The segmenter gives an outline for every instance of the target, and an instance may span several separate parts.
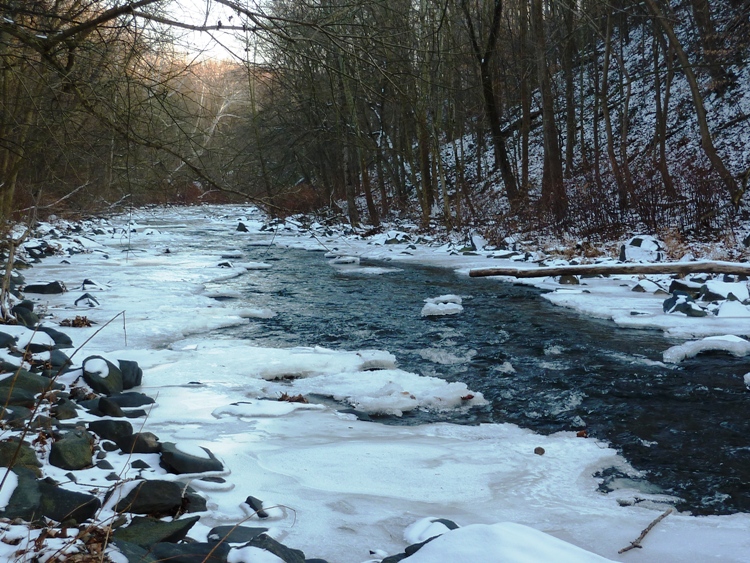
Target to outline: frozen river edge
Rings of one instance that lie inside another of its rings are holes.
[[[543,437],[510,425],[390,427],[364,422],[330,408],[266,400],[279,397],[278,376],[332,377],[350,382],[384,375],[400,387],[391,398],[440,396],[442,390],[402,372],[391,373],[386,352],[373,355],[378,365],[368,364],[360,353],[313,349],[278,350],[253,348],[248,342],[209,342],[199,336],[212,328],[248,322],[248,318],[269,314],[260,302],[255,310],[233,308],[231,301],[219,301],[209,296],[227,275],[252,275],[254,265],[242,265],[240,247],[248,242],[312,248],[324,244],[328,250],[362,258],[419,261],[462,270],[501,263],[501,259],[452,253],[409,242],[384,244],[346,238],[313,238],[301,230],[261,231],[263,220],[242,209],[189,208],[138,214],[139,225],[88,224],[86,231],[56,241],[69,249],[87,247],[91,252],[49,257],[24,273],[27,284],[62,280],[70,291],[59,295],[36,296],[36,310],[46,309],[45,325],[81,314],[97,324],[89,328],[65,329],[78,347],[122,310],[126,321],[118,319],[89,342],[73,361],[99,355],[111,361],[135,360],[144,371],[142,391],[157,400],[146,416],[131,422],[184,452],[200,455],[204,446],[223,462],[222,482],[191,480],[208,504],[188,536],[202,543],[214,526],[238,524],[267,527],[272,537],[309,555],[337,562],[380,560],[384,554],[396,554],[421,537],[411,525],[427,517],[448,519],[471,531],[456,539],[460,549],[482,549],[481,542],[505,529],[471,529],[472,524],[518,523],[533,527],[612,560],[663,561],[707,560],[744,561],[748,552],[747,515],[696,518],[681,514],[668,517],[644,540],[644,549],[618,555],[617,550],[628,545],[662,510],[660,499],[625,489],[606,496],[598,492],[593,474],[600,469],[624,464],[608,446],[569,433]],[[157,452],[139,456],[148,467],[133,467],[134,459],[115,451],[104,456],[113,469],[83,468],[77,482],[64,487],[81,492],[108,488],[107,474],[158,480],[173,479],[159,464]],[[637,309],[656,320],[663,300],[651,295],[628,295],[610,280],[586,293],[576,289],[552,293],[595,315],[606,299],[617,300],[629,317],[635,302],[621,303],[625,297],[639,300]],[[203,221],[208,231],[222,234],[227,246],[207,248],[189,239],[186,227]],[[49,448],[37,448],[44,474],[63,484],[71,479],[48,463]],[[244,500],[251,496],[262,499],[270,514],[261,523]],[[65,422],[73,426],[101,418],[85,413]],[[91,309],[80,299],[86,292],[99,303]],[[97,516],[102,521],[117,517],[103,510]],[[637,506],[621,507],[636,498],[646,499]],[[249,233],[235,231],[241,219]],[[20,533],[8,524],[4,536]],[[249,550],[244,560],[262,556]],[[524,560],[534,560],[530,545]],[[9,545],[8,557],[21,548]],[[516,528],[514,537],[526,537]]]

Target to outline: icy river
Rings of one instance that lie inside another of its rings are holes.
[[[603,488],[623,486],[679,497],[678,508],[697,514],[724,514],[750,510],[750,462],[748,393],[740,383],[750,364],[746,359],[704,355],[675,366],[661,364],[662,351],[674,344],[658,332],[617,328],[612,322],[585,317],[547,303],[537,289],[486,279],[471,279],[442,268],[376,261],[354,269],[330,263],[322,246],[318,252],[262,244],[248,236],[225,259],[271,263],[272,268],[210,285],[207,289],[229,294],[240,303],[261,304],[277,314],[270,319],[250,319],[247,324],[213,331],[212,338],[242,338],[262,347],[316,346],[343,350],[380,349],[393,353],[401,369],[463,383],[484,395],[489,404],[458,415],[418,411],[399,417],[372,417],[382,423],[405,425],[439,421],[459,423],[509,422],[546,434],[564,430],[577,431],[611,443],[644,477],[635,481],[615,470],[603,472]],[[464,311],[456,316],[421,317],[424,298],[453,293],[463,298]],[[225,233],[196,229],[191,235],[195,248],[226,247]]]

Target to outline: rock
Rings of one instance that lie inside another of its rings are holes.
[[[101,448],[106,452],[111,452],[119,450],[119,448],[116,443],[113,442],[108,440],[104,440],[100,442],[100,444]]]
[[[11,388],[25,390],[33,394],[42,393],[51,389],[64,389],[63,385],[54,382],[48,378],[28,371],[23,369],[18,369],[13,373],[0,380],[0,389]]]
[[[0,407],[0,419],[5,420],[11,427],[19,427],[25,424],[25,423],[32,415],[31,409],[21,406],[14,406]]]
[[[637,235],[630,239],[620,247],[619,260],[622,262],[626,261],[647,262],[658,262],[663,260],[665,256],[665,246],[663,242],[650,235]]]
[[[681,293],[689,296],[693,299],[699,298],[702,284],[683,280],[672,280],[668,289],[669,294]]]
[[[247,543],[246,546],[250,546],[265,550],[275,555],[284,561],[284,563],[305,563],[305,558],[304,553],[300,550],[289,548],[264,533],[256,537]]]
[[[263,502],[259,499],[252,496],[248,496],[245,502],[258,517],[262,519],[269,517],[268,513],[263,510]]]
[[[119,368],[122,375],[122,385],[125,390],[140,386],[142,383],[143,372],[136,361],[128,360],[118,360]]]
[[[102,413],[102,415],[106,416],[117,417],[125,417],[124,413],[121,407],[116,403],[110,400],[105,397],[101,397],[98,402],[98,411]]]
[[[201,473],[209,471],[223,471],[223,465],[214,455],[211,451],[203,447],[199,448],[205,452],[204,456],[193,455],[182,451],[178,448],[176,444],[169,442],[162,443],[161,456],[161,463],[168,470],[177,474],[190,473]]]
[[[51,412],[52,416],[59,420],[66,420],[78,417],[78,414],[75,402],[65,398],[57,400],[59,401],[52,407]]]
[[[167,561],[171,563],[226,563],[231,548],[227,544],[203,543],[158,543],[153,546],[150,552],[159,561]]]
[[[183,539],[200,517],[196,516],[166,522],[148,517],[134,517],[129,526],[118,528],[113,535],[115,542],[122,540],[129,542],[146,549],[160,542],[177,542]]]
[[[18,406],[32,408],[35,406],[37,401],[34,393],[23,389],[17,388],[4,387],[0,386],[0,404],[5,405]]]
[[[154,515],[175,514],[182,504],[182,486],[176,482],[157,480],[144,480],[139,483],[123,498],[116,503],[113,509],[117,512],[126,512],[138,514],[150,514]],[[114,494],[118,494],[120,489],[115,489]]]
[[[49,462],[53,465],[62,469],[77,470],[92,466],[92,445],[94,441],[93,436],[84,430],[75,430],[68,433],[61,439],[53,443],[50,451]]]
[[[113,470],[114,468],[111,463],[105,460],[100,460],[95,464],[97,468],[104,470]]]
[[[158,560],[145,549],[133,543],[120,539],[114,539],[113,544],[125,557],[129,563],[157,563]]]
[[[16,440],[0,442],[0,467],[6,468],[9,467],[14,456],[16,456],[16,458],[13,468],[23,468],[38,476],[42,475],[40,469],[42,465],[38,459],[35,451],[26,443],[21,443],[19,451],[19,442]],[[18,449],[18,455],[15,454]]]
[[[207,510],[207,500],[195,491],[192,487],[188,487],[184,497],[183,498],[183,510],[187,513],[203,512]]]
[[[697,305],[689,296],[678,293],[672,295],[669,299],[665,300],[663,304],[663,309],[665,313],[682,313],[688,316],[695,317],[703,317],[707,315],[706,311]]]
[[[91,293],[86,292],[79,297],[74,301],[74,306],[79,307],[87,307],[91,308],[98,307],[100,304],[97,298],[90,294]]]
[[[11,496],[5,510],[1,513],[3,517],[11,519],[19,518],[28,522],[33,522],[41,517],[40,511],[41,495],[39,484],[33,472],[26,468],[22,467],[15,467],[11,470],[17,475],[18,483]]]
[[[562,285],[578,285],[580,282],[577,276],[568,274],[566,275],[561,275],[559,278],[558,283]]]
[[[58,522],[65,522],[71,520],[80,523],[93,518],[101,506],[100,500],[96,497],[88,494],[67,490],[58,486],[42,481],[39,485],[41,496],[40,510],[42,515]]]
[[[4,332],[0,332],[0,347],[5,348],[14,349],[17,343],[17,339],[15,337],[8,334]]]
[[[41,326],[37,328],[41,332],[45,333],[52,338],[55,344],[56,348],[73,348],[73,343],[70,337],[66,334],[51,327]]]
[[[11,312],[15,317],[18,323],[29,328],[35,327],[39,322],[39,316],[28,309],[17,305],[11,308]]]
[[[60,373],[64,371],[73,364],[70,359],[65,353],[57,349],[52,349],[54,350],[50,350],[50,356],[49,361],[50,365],[54,368],[55,374]]]
[[[98,435],[101,439],[116,442],[120,439],[129,436],[133,435],[133,428],[130,422],[126,421],[98,420],[88,423],[88,429]]]
[[[239,232],[248,232],[248,230],[246,226],[243,222],[239,222],[236,230]]]
[[[131,462],[130,466],[135,469],[146,469],[151,467],[148,463],[140,459],[137,459],[132,462]]]
[[[66,291],[65,285],[60,281],[56,281],[46,284],[31,284],[24,287],[23,290],[26,293],[49,294],[60,294]]]
[[[534,452],[535,454],[540,455],[540,456],[545,454],[545,449],[541,447],[535,447]]]
[[[123,377],[119,368],[112,363],[100,356],[90,356],[84,360],[82,365],[83,369],[83,377],[86,382],[94,391],[108,396],[119,394],[123,391]]]
[[[158,437],[152,433],[147,432],[137,433],[116,440],[117,445],[124,453],[160,453],[162,446],[158,441]]]
[[[220,541],[230,543],[244,543],[249,542],[261,534],[268,531],[268,528],[258,527],[249,527],[240,525],[232,526],[226,525],[212,528],[208,535],[209,542],[218,542]]]
[[[131,392],[118,395],[109,396],[109,400],[124,408],[131,408],[155,403],[154,399],[142,393]]]

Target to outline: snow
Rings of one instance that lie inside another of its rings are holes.
[[[0,492],[0,510],[4,510],[7,506],[13,493],[18,485],[18,478],[16,474],[4,468],[0,468],[0,470],[5,477],[5,482]]]
[[[104,377],[109,373],[109,367],[107,363],[104,359],[100,358],[93,358],[86,360],[83,364],[84,370],[89,373],[95,374]]]
[[[463,311],[462,298],[456,295],[449,294],[447,295],[443,295],[433,298],[429,298],[425,299],[425,304],[421,312],[421,316],[432,316],[453,315],[461,313]]]
[[[492,525],[474,524],[448,532],[428,543],[415,554],[403,560],[409,563],[454,563],[458,561],[501,561],[505,563],[538,563],[544,561],[559,563],[602,563],[610,560],[588,552],[530,527],[510,522],[503,522]]]
[[[227,559],[228,563],[283,563],[283,559],[265,550],[254,547],[243,547],[241,548],[233,548],[231,549]]]
[[[77,347],[86,344],[73,361],[97,354],[111,360],[136,360],[144,370],[142,391],[158,400],[142,427],[192,453],[204,446],[225,463],[225,484],[194,480],[191,484],[209,498],[208,508],[189,538],[204,542],[212,525],[235,524],[250,516],[242,499],[253,494],[272,512],[278,540],[333,563],[364,562],[375,553],[398,554],[415,538],[442,533],[406,561],[629,561],[633,562],[748,561],[750,515],[694,517],[686,513],[672,513],[645,538],[642,549],[618,555],[664,509],[665,496],[626,488],[607,495],[598,491],[595,473],[607,467],[628,468],[627,462],[607,444],[566,431],[543,436],[511,424],[456,425],[445,423],[397,426],[366,422],[340,411],[342,402],[362,412],[400,414],[420,409],[453,410],[483,404],[485,398],[465,385],[398,369],[398,359],[386,350],[338,350],[304,346],[284,349],[256,346],[251,339],[207,338],[206,332],[223,327],[261,324],[271,313],[259,295],[254,303],[209,298],[222,290],[211,283],[228,271],[216,265],[239,245],[268,245],[272,238],[259,230],[263,222],[248,208],[200,207],[137,212],[138,226],[129,239],[95,234],[81,243],[101,251],[70,255],[65,265],[56,255],[24,272],[28,284],[60,279],[69,287],[80,287],[84,278],[108,281],[99,307],[86,312],[94,327],[66,329]],[[747,318],[727,316],[697,319],[663,313],[664,296],[630,291],[640,281],[634,276],[587,279],[573,290],[563,290],[554,279],[538,278],[525,282],[550,291],[543,298],[579,313],[612,320],[612,331],[618,327],[657,328],[673,336],[722,336],[676,346],[663,360],[676,362],[710,348],[750,354]],[[366,240],[348,236],[346,254],[358,260],[335,268],[366,268],[360,260],[382,260],[450,268],[464,276],[473,268],[516,265],[515,261],[479,247],[474,255],[456,254],[451,247],[416,243],[404,227]],[[134,470],[128,456],[106,456],[123,478],[143,477],[189,481],[197,476],[170,476],[159,466],[157,454],[142,455],[153,469]],[[63,294],[31,297],[47,311],[51,326],[76,314],[73,304],[81,292],[73,290]],[[273,245],[320,251],[320,242],[308,236],[300,225],[288,221],[278,228]],[[194,244],[183,226],[207,224],[227,233],[225,249]],[[277,561],[268,552],[247,548],[231,550],[235,563]],[[110,486],[97,467],[80,471],[80,490]],[[0,522],[5,540],[16,536],[31,546],[40,532]],[[427,349],[422,356],[439,370],[442,362],[467,360],[456,353],[437,355]],[[242,262],[243,277],[272,283],[273,269],[249,269]],[[438,296],[424,305],[464,307],[458,296]],[[19,348],[33,333],[21,326],[1,329],[19,338]],[[0,559],[11,559],[19,547],[0,542]],[[425,519],[448,518],[461,527],[451,531]],[[282,394],[308,396],[310,404],[278,401]],[[45,466],[45,475],[66,483],[65,471]],[[127,493],[129,482],[116,492],[101,515],[108,518],[113,500]],[[508,361],[495,366],[494,372],[512,375],[514,367]],[[237,218],[243,216],[250,233],[236,233]],[[106,363],[92,359],[86,369],[102,372]],[[320,241],[332,249],[340,240],[319,234]],[[52,343],[46,334],[36,333],[35,341]],[[668,287],[668,279],[654,276],[653,283]],[[128,220],[111,221],[117,230]],[[549,361],[560,351],[549,347]],[[64,377],[77,378],[79,369]]]
[[[672,363],[678,363],[687,358],[691,358],[703,352],[712,351],[723,351],[739,357],[750,355],[750,341],[734,335],[724,335],[707,337],[701,340],[688,342],[677,346],[672,347],[665,351],[663,355],[665,362]]]

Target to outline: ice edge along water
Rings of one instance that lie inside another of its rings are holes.
[[[101,235],[85,241],[92,253],[70,256],[66,265],[54,256],[24,273],[28,282],[62,280],[72,289],[86,278],[97,280],[99,308],[76,308],[77,291],[38,300],[56,320],[83,313],[100,325],[125,309],[125,326],[114,323],[86,345],[83,354],[137,360],[144,369],[144,391],[157,398],[158,406],[150,412],[145,429],[190,451],[205,445],[226,462],[228,485],[208,492],[209,508],[190,536],[203,541],[211,525],[237,522],[248,517],[239,504],[248,495],[263,497],[266,506],[279,506],[271,522],[273,534],[288,545],[336,563],[372,560],[372,554],[398,554],[409,542],[404,530],[425,517],[447,517],[465,528],[442,539],[450,543],[429,561],[497,560],[497,537],[511,530],[518,543],[510,561],[540,561],[525,546],[555,549],[555,540],[505,522],[527,525],[612,560],[676,562],[690,560],[747,561],[749,515],[692,518],[685,514],[671,515],[644,540],[644,549],[618,555],[660,512],[659,501],[625,508],[619,504],[649,497],[638,491],[621,490],[607,495],[597,492],[593,474],[601,468],[626,464],[608,445],[562,433],[544,437],[508,424],[487,424],[476,427],[436,424],[413,427],[394,427],[363,422],[329,408],[281,408],[270,402],[284,388],[275,378],[297,375],[299,392],[326,391],[370,408],[414,408],[426,396],[443,400],[441,383],[393,369],[384,353],[371,355],[311,348],[280,350],[253,347],[250,341],[216,342],[201,336],[211,329],[248,322],[248,307],[210,298],[211,290],[228,272],[218,265],[224,254],[241,258],[240,246],[271,243],[271,236],[261,234],[262,219],[246,208],[174,208],[140,213],[139,224],[122,221],[117,235]],[[661,298],[631,293],[616,280],[590,281],[587,292],[556,291],[545,296],[553,302],[626,325],[655,326],[685,336],[707,330],[690,321],[660,314]],[[452,256],[443,249],[386,245],[344,238],[316,240],[295,232],[294,222],[275,236],[274,244],[317,250],[320,244],[344,246],[358,260],[340,260],[329,267],[360,267],[359,258],[428,263],[467,272],[470,268],[501,265],[502,260],[478,256]],[[208,247],[190,239],[188,226],[201,226],[221,235],[225,247]],[[570,546],[571,552],[555,551],[555,561],[582,561],[588,556]],[[79,346],[97,329],[69,331]],[[455,300],[424,295],[427,305],[456,304]],[[247,276],[260,269],[253,263],[237,263]],[[264,319],[272,315],[260,302],[254,305]],[[234,233],[239,218],[250,232]],[[535,284],[557,289],[558,285],[536,279]],[[53,467],[45,467],[52,477],[63,480]],[[544,447],[544,456],[534,454],[535,447]],[[644,314],[632,318],[632,309]]]

